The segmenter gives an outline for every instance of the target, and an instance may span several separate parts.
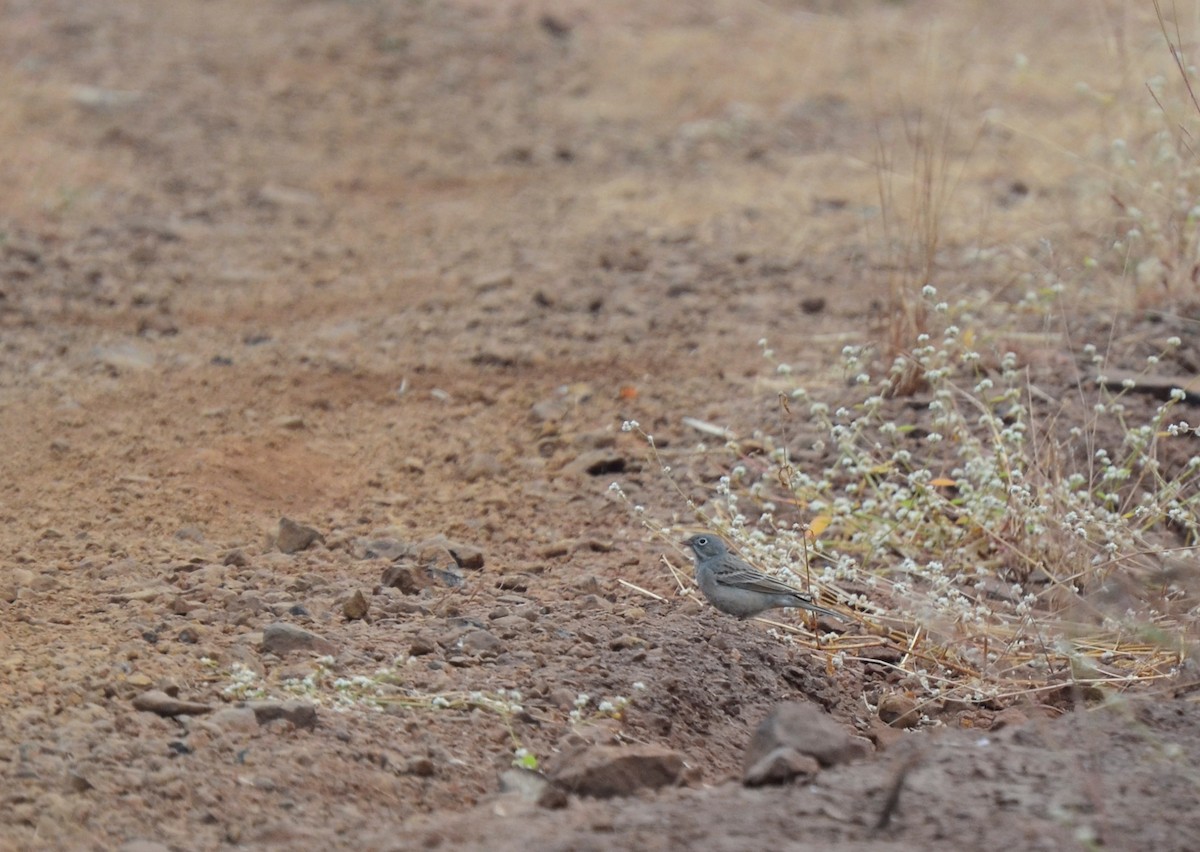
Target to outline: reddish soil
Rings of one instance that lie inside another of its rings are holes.
[[[822,653],[757,623],[733,621],[678,590],[662,558],[689,574],[683,547],[648,531],[608,486],[615,478],[655,525],[688,525],[733,459],[680,420],[686,415],[748,434],[778,424],[776,388],[758,342],[763,337],[815,386],[837,390],[842,345],[879,339],[888,321],[887,265],[881,260],[876,148],[903,139],[916,102],[889,94],[928,73],[961,82],[970,115],[1008,109],[1006,122],[945,134],[948,157],[962,160],[962,206],[982,213],[947,226],[943,270],[1006,303],[1018,298],[1009,268],[968,253],[988,237],[1034,256],[1045,240],[1070,241],[1097,206],[1085,169],[1046,164],[1016,127],[1044,126],[1046,139],[1070,139],[1094,108],[1071,99],[1075,79],[1089,80],[1109,29],[1042,4],[852,3],[467,3],[189,0],[14,1],[0,9],[0,179],[0,436],[0,849],[442,848],[505,849],[1198,848],[1198,705],[1168,692],[1101,710],[1063,695],[1055,705],[937,707],[921,731],[888,730],[866,705],[891,683],[884,667],[831,668]],[[679,786],[606,800],[575,797],[556,810],[498,791],[519,747],[549,767],[571,736],[665,747],[686,756]],[[748,790],[739,784],[743,750],[757,723],[784,700],[810,700],[872,744],[870,758],[822,772],[812,784]],[[317,724],[237,713],[239,671],[271,700],[288,698],[287,681],[316,677]],[[263,650],[264,629],[284,621],[324,638],[310,653]],[[317,530],[323,540],[286,554],[275,537],[281,516]],[[196,716],[134,707],[152,690],[208,707]],[[633,419],[654,436],[681,494],[622,423]],[[384,572],[411,546],[414,589],[383,587]],[[353,702],[355,677],[387,679],[382,708]],[[912,760],[889,826],[872,830],[901,764]],[[1007,76],[1016,53],[1032,57],[1038,76],[1022,90]],[[1052,376],[1064,358],[1028,342],[1022,355]],[[1108,330],[1128,318],[1079,315],[1069,322]],[[1156,33],[1153,19],[1130,17],[1120,32]],[[365,619],[346,616],[356,592],[367,604]],[[483,564],[451,558],[477,547]]]

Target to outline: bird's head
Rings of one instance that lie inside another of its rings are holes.
[[[727,549],[723,540],[713,533],[703,532],[691,536],[683,542],[690,547],[699,559],[719,557],[726,553]]]

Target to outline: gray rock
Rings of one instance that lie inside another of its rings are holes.
[[[68,770],[66,777],[67,787],[71,792],[82,793],[94,789],[94,785],[88,777],[77,769],[73,768]]]
[[[202,543],[206,540],[203,531],[200,527],[193,525],[186,525],[177,529],[173,536],[180,541],[191,541],[197,543]]]
[[[277,622],[264,627],[261,649],[264,653],[273,653],[281,655],[297,651],[305,651],[323,654],[335,654],[338,646],[316,634],[294,625],[283,622]]]
[[[805,774],[812,768],[810,762],[800,759],[805,756],[812,758],[823,768],[864,757],[868,750],[865,741],[849,734],[814,705],[800,702],[786,702],[779,705],[758,727],[745,753],[743,779],[746,784],[781,783],[795,776],[787,773],[794,768],[797,774]]]
[[[212,711],[212,706],[204,703],[188,701],[173,697],[160,690],[152,689],[135,696],[132,700],[132,704],[138,711],[152,712],[162,716],[194,715],[205,714]]]
[[[484,551],[475,545],[448,539],[443,534],[424,541],[415,548],[420,563],[443,568],[445,560],[442,554],[448,554],[454,564],[465,570],[481,570],[484,566]]]
[[[433,777],[436,773],[436,767],[432,759],[427,756],[419,756],[411,759],[406,762],[402,770],[404,774],[411,775],[415,777],[428,778]]]
[[[386,587],[397,588],[405,594],[412,595],[420,593],[423,589],[438,585],[454,588],[464,585],[464,577],[444,550],[446,558],[441,567],[432,562],[422,565],[414,564],[410,558],[405,558],[386,567],[381,576],[381,584]]]
[[[346,600],[342,606],[342,611],[345,618],[349,620],[358,620],[366,617],[369,610],[369,603],[361,590],[356,590],[351,597]]]
[[[433,653],[437,648],[436,644],[429,637],[422,635],[418,635],[413,638],[408,651],[410,656],[421,656]]]
[[[498,633],[501,638],[507,639],[512,638],[523,632],[527,631],[531,627],[531,622],[517,615],[507,615],[491,621],[491,628]]]
[[[318,542],[324,543],[325,539],[318,531],[310,527],[301,525],[283,516],[279,522],[279,528],[276,538],[276,545],[281,552],[289,554],[304,550]]]
[[[382,571],[381,582],[383,586],[398,589],[406,595],[412,595],[419,594],[423,589],[434,585],[433,578],[425,571],[411,564],[395,563],[390,565]]]
[[[239,706],[235,707],[226,707],[216,711],[208,720],[208,724],[224,732],[233,733],[251,733],[257,731],[259,722],[254,711],[248,707]]]
[[[156,357],[154,353],[143,347],[130,343],[122,343],[109,346],[96,347],[92,353],[95,360],[98,364],[117,373],[139,372],[152,369],[156,364]]]
[[[768,784],[784,784],[799,778],[814,778],[820,770],[820,764],[813,756],[803,754],[791,747],[779,747],[760,758],[752,765],[746,767],[743,776],[743,783],[747,786],[760,786]]]
[[[496,480],[504,470],[503,465],[494,455],[487,453],[473,453],[461,466],[459,472],[463,479],[468,482],[475,482],[481,480]]]
[[[369,559],[381,558],[391,560],[399,559],[408,553],[408,546],[403,542],[394,538],[378,538],[380,539],[360,540],[359,545],[360,558]]]
[[[491,632],[481,629],[475,629],[464,634],[454,645],[456,649],[473,656],[495,656],[504,651],[505,647],[504,643]]]
[[[104,88],[92,85],[79,84],[72,87],[70,91],[71,100],[79,106],[98,111],[105,110],[112,110],[130,106],[138,102],[142,97],[141,92]],[[165,848],[158,844],[151,844],[156,848]],[[136,841],[145,843],[149,841]],[[126,846],[121,848],[126,851]]]
[[[310,703],[298,700],[289,700],[285,701],[248,701],[246,707],[254,713],[258,724],[264,724],[279,719],[284,719],[290,722],[298,729],[314,729],[318,722],[317,707]]]
[[[570,410],[571,406],[569,401],[561,397],[553,397],[535,403],[531,408],[530,414],[534,422],[538,423],[555,422],[563,419]]]
[[[16,600],[19,590],[30,586],[35,578],[34,573],[27,569],[17,567],[6,570],[4,578],[0,582],[0,601],[11,603]]]

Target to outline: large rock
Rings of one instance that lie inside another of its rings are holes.
[[[314,729],[318,722],[317,707],[313,704],[299,700],[274,701],[270,700],[248,701],[246,705],[253,712],[258,724],[264,724],[279,719],[285,719],[298,729]]]
[[[418,561],[422,564],[435,567],[445,567],[446,555],[457,568],[474,571],[482,570],[484,566],[484,553],[482,549],[474,545],[449,539],[443,535],[438,535],[424,541],[417,545],[415,549]]]
[[[743,781],[748,786],[786,782],[798,777],[815,775],[820,767],[827,767],[859,758],[867,754],[868,746],[864,740],[850,735],[813,704],[786,701],[778,706],[758,727],[745,753]]]
[[[381,578],[381,584],[386,587],[396,588],[406,595],[416,595],[426,588],[435,584],[428,572],[412,564],[392,563],[383,570]]]
[[[296,651],[306,651],[321,654],[335,654],[337,649],[333,643],[316,634],[291,624],[280,622],[268,625],[263,631],[261,651],[281,655]]]
[[[324,543],[324,536],[313,528],[301,525],[286,517],[282,517],[279,522],[279,527],[275,538],[275,542],[279,550],[286,554],[294,553],[304,550],[318,542]]]
[[[655,744],[623,746],[594,745],[564,753],[551,769],[549,776],[554,783],[569,792],[602,798],[631,795],[642,789],[652,789],[679,783],[684,767],[684,756],[680,753]]]
[[[196,715],[208,713],[214,708],[210,705],[204,703],[183,700],[169,695],[161,690],[151,689],[133,698],[132,704],[136,710],[155,713],[161,716]]]

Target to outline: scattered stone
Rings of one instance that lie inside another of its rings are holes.
[[[313,528],[301,525],[283,516],[279,522],[279,527],[276,539],[276,545],[281,552],[289,554],[298,552],[306,549],[317,542],[325,543],[324,536]]]
[[[775,749],[759,760],[745,769],[743,783],[747,786],[760,786],[768,784],[784,784],[798,778],[807,779],[817,776],[821,766],[814,757],[798,752],[795,748],[783,747]]]
[[[471,284],[479,294],[510,287],[514,281],[514,273],[510,270],[497,270],[477,276]]]
[[[904,650],[890,645],[869,646],[858,652],[859,656],[872,660],[893,664],[899,663],[904,658]]]
[[[624,472],[626,468],[626,462],[623,457],[611,449],[603,448],[585,452],[581,454],[562,468],[564,474],[575,476],[598,476]]]
[[[803,313],[811,315],[822,313],[826,308],[827,302],[824,297],[816,296],[802,298],[800,306]]]
[[[278,184],[265,184],[254,193],[253,199],[255,203],[270,207],[281,207],[285,208],[308,207],[317,205],[320,200],[318,196],[308,191]]]
[[[289,721],[296,729],[314,729],[318,723],[317,706],[300,700],[268,701],[249,701],[246,706],[253,712],[258,724],[265,724],[280,718]]]
[[[423,778],[429,778],[434,776],[436,769],[434,762],[428,756],[422,756],[411,759],[407,762],[403,770],[405,774]]]
[[[593,574],[584,574],[572,578],[570,582],[572,587],[577,594],[593,594],[598,595],[602,594],[604,590],[603,585],[598,577]]]
[[[515,574],[502,577],[496,583],[496,587],[502,590],[518,592],[524,592],[528,591],[529,585],[529,578],[527,574]]]
[[[133,707],[140,711],[155,713],[160,716],[197,715],[209,713],[213,710],[212,706],[204,703],[184,700],[173,697],[160,690],[152,689],[144,692],[133,698],[132,703]]]
[[[71,792],[82,793],[94,789],[94,785],[90,779],[76,769],[69,769],[67,773],[67,787]]]
[[[617,438],[617,433],[611,429],[581,432],[572,436],[572,444],[583,449],[602,449],[616,446]]]
[[[432,579],[427,572],[410,565],[399,563],[394,563],[385,568],[381,577],[381,584],[386,587],[396,588],[407,595],[414,595],[420,593],[423,589],[433,585]]]
[[[496,656],[505,649],[504,643],[491,632],[481,629],[475,629],[466,633],[456,642],[454,647],[464,653],[476,656]]]
[[[264,608],[263,602],[258,593],[251,591],[245,591],[230,599],[225,602],[225,607],[230,616],[244,615],[248,617],[240,620],[235,619],[233,623],[242,624],[247,623],[253,616],[257,616]]]
[[[109,346],[101,346],[93,350],[93,357],[98,364],[116,373],[129,372],[139,372],[149,370],[156,366],[157,360],[153,352],[143,347],[130,343],[122,343]]]
[[[35,575],[32,571],[22,568],[9,568],[5,573],[4,579],[0,581],[0,601],[11,603],[16,600],[20,589],[28,587],[32,584]]]
[[[1018,727],[1025,724],[1029,721],[1029,717],[1020,707],[1014,706],[1009,706],[997,713],[994,717],[990,725],[989,730],[996,731],[1012,727]]]
[[[607,553],[612,552],[617,548],[612,540],[605,540],[589,537],[576,540],[573,551],[577,552],[584,551],[599,553]]]
[[[632,634],[624,634],[612,640],[609,644],[610,650],[624,650],[640,648],[646,645],[646,641],[640,637]]]
[[[564,539],[539,547],[536,552],[539,557],[546,558],[555,558],[567,555],[571,552],[575,543],[574,539]]]
[[[205,539],[204,533],[200,527],[193,525],[187,525],[178,529],[174,534],[175,538],[182,541],[191,541],[197,543],[203,543]]]
[[[416,549],[419,555],[419,561],[424,564],[439,564],[442,560],[438,551],[443,551],[449,554],[454,563],[460,568],[473,571],[481,570],[484,566],[484,553],[482,549],[474,545],[448,539],[444,536],[440,535],[422,542]]]
[[[748,785],[784,782],[795,776],[786,774],[790,768],[806,774],[811,765],[801,757],[812,757],[820,766],[828,767],[865,756],[867,748],[865,741],[850,735],[814,705],[800,702],[786,702],[779,705],[758,727],[745,753],[743,781]]]
[[[530,626],[530,622],[520,616],[514,615],[506,615],[492,621],[491,628],[499,634],[501,638],[507,639],[512,638],[527,630]]]
[[[426,571],[431,579],[444,586],[451,588],[457,588],[464,585],[465,579],[461,572],[456,568],[447,567],[443,569],[435,566],[426,566]]]
[[[531,417],[535,423],[544,423],[558,421],[564,418],[571,408],[570,403],[562,397],[553,397],[534,404],[531,408]]]
[[[456,588],[464,585],[465,579],[460,569],[477,570],[482,569],[484,562],[483,551],[475,546],[451,541],[442,536],[438,536],[405,551],[408,558],[402,558],[383,570],[381,581],[384,586],[397,588],[406,594],[415,594],[435,584]]]
[[[540,617],[540,611],[538,607],[532,604],[524,604],[517,609],[514,614],[532,623],[537,621]]]
[[[436,644],[429,638],[418,634],[411,642],[408,652],[409,656],[423,656],[434,652],[437,648]]]
[[[296,651],[307,651],[322,654],[333,654],[338,650],[335,644],[312,632],[288,623],[277,622],[264,627],[261,648],[262,652],[282,655]]]
[[[656,744],[636,744],[627,746],[596,745],[565,752],[556,760],[549,776],[559,787],[571,793],[602,798],[631,795],[643,789],[654,789],[679,783],[684,767],[684,756],[680,753]]]
[[[879,701],[877,714],[881,721],[895,728],[907,729],[915,727],[920,721],[920,714],[915,700],[908,696],[900,694],[890,694],[885,696]]]
[[[106,110],[113,110],[130,106],[138,102],[143,97],[140,92],[134,91],[113,89],[84,84],[73,85],[70,92],[71,99],[76,105],[97,111]],[[157,848],[161,844],[152,844]]]
[[[605,604],[602,598],[595,594],[586,594],[579,598],[577,602],[577,607],[582,611],[587,611],[605,608]]]
[[[361,543],[361,558],[368,559],[382,558],[391,561],[399,559],[408,554],[409,547],[402,541],[392,538],[379,538],[365,541]]]
[[[249,565],[249,560],[244,552],[240,549],[234,549],[226,553],[221,563],[226,566],[245,567]]]
[[[475,482],[481,480],[494,480],[498,478],[504,469],[501,463],[494,455],[487,453],[475,453],[468,457],[465,463],[461,465],[459,472],[463,479],[468,482]]]
[[[258,730],[259,724],[257,717],[253,710],[248,707],[239,706],[220,708],[206,722],[224,733],[252,733]]]
[[[344,617],[349,620],[358,620],[366,617],[369,609],[369,603],[361,590],[356,590],[352,596],[343,603],[342,610]]]
[[[177,591],[172,587],[166,585],[139,589],[132,591],[112,594],[109,598],[110,602],[117,603],[133,602],[146,603],[154,601],[159,597]]]

